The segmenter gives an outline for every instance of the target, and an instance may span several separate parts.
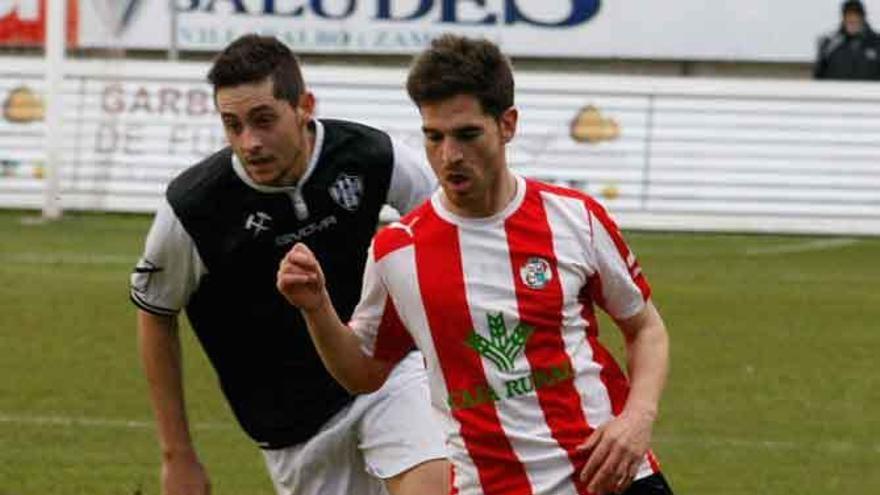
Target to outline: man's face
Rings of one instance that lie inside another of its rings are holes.
[[[499,189],[499,178],[507,168],[505,146],[515,134],[517,112],[515,108],[510,108],[497,119],[484,112],[478,100],[472,95],[459,95],[438,102],[424,103],[420,106],[427,157],[447,198],[459,213],[469,216],[485,216],[493,213],[494,195]]]
[[[309,93],[304,93],[299,99],[299,104],[295,107],[285,100],[277,99],[273,94],[273,81],[270,77],[260,82],[218,89],[215,97],[216,105],[221,117],[227,139],[251,179],[260,185],[279,186],[293,184],[303,173],[309,158],[311,148],[307,126],[314,107],[314,97]]]
[[[864,23],[864,19],[862,15],[856,11],[851,10],[844,13],[844,19],[843,21],[846,32],[850,35],[854,35],[862,31]]]

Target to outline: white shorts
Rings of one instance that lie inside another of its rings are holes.
[[[426,375],[421,352],[412,352],[393,369],[385,384],[376,392],[356,397],[354,401],[330,419],[314,437],[304,443],[278,450],[263,450],[268,470],[279,495],[386,495],[383,479],[391,478],[419,464],[446,456],[441,428],[436,424],[430,402]]]

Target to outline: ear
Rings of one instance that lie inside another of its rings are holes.
[[[515,107],[510,107],[502,113],[499,119],[499,125],[502,139],[505,144],[510,142],[513,138],[516,132],[518,117],[518,109]]]
[[[312,92],[306,91],[299,96],[297,106],[295,109],[299,114],[305,123],[311,120],[315,110],[316,104],[316,100]]]

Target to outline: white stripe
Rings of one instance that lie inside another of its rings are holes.
[[[832,239],[821,239],[782,245],[778,246],[769,246],[753,247],[745,249],[746,255],[751,256],[771,255],[780,254],[790,254],[806,252],[830,250],[857,244],[861,242],[859,239],[845,238],[836,238]]]
[[[583,410],[590,427],[595,428],[612,419],[613,415],[610,395],[600,378],[601,366],[593,360],[593,350],[586,338],[587,323],[581,316],[582,304],[576,299],[589,276],[587,254],[590,241],[588,234],[590,230],[588,210],[582,201],[549,194],[541,194],[553,236],[554,250],[557,258],[564,299],[563,320],[564,329],[563,338],[575,372],[574,385],[580,396]],[[653,471],[646,456],[640,464],[636,477],[638,479],[651,475]],[[609,256],[615,261],[621,258],[614,246]],[[597,223],[594,233],[602,236],[606,229]],[[626,264],[631,267],[635,264],[635,256],[630,252]],[[576,273],[578,266],[582,271]]]
[[[581,317],[583,305],[577,300],[580,289],[585,285],[589,275],[585,258],[589,241],[588,213],[582,201],[546,194],[542,197],[553,237],[554,249],[557,258],[564,299],[563,304],[563,324],[565,329],[563,338],[575,372],[574,384],[581,398],[583,410],[589,424],[593,429],[608,421],[612,416],[611,402],[608,393],[599,376],[601,368],[593,359],[593,351],[586,339],[586,329],[589,323]]]
[[[630,270],[617,247],[611,234],[596,217],[593,222],[593,251],[594,259],[590,260],[594,265],[594,269],[599,272],[600,276],[605,308],[611,316],[617,319],[625,319],[631,317],[643,308],[645,303],[641,292],[634,280]]]
[[[49,264],[77,264],[100,265],[115,265],[120,264],[134,266],[138,259],[138,255],[108,254],[97,254],[66,252],[55,252],[51,253],[0,253],[0,262],[4,263],[48,265]]]
[[[488,383],[502,399],[495,403],[499,420],[515,454],[524,467],[534,493],[577,494],[576,490],[570,479],[573,469],[566,453],[554,440],[535,391],[514,397],[508,397],[507,382],[528,376],[532,370],[523,350],[515,357],[513,371],[505,372],[489,359],[482,357],[482,363]],[[490,339],[487,312],[502,313],[508,330],[512,330],[519,322],[518,302],[516,294],[514,277],[518,275],[519,267],[511,267],[509,247],[503,221],[475,228],[467,226],[459,227],[463,271],[465,275],[466,296],[476,331],[485,338]],[[567,484],[559,487],[560,480]]]
[[[475,464],[469,455],[460,432],[460,426],[449,411],[447,387],[439,361],[431,333],[418,279],[414,246],[407,246],[387,255],[380,260],[378,266],[387,287],[395,288],[391,295],[401,321],[410,332],[416,345],[421,351],[426,364],[431,400],[436,420],[442,427],[447,444],[447,452],[455,467],[455,485],[461,490],[461,486],[479,487],[479,477]],[[460,491],[461,495],[465,495],[466,491]]]
[[[56,415],[43,416],[26,414],[20,415],[0,413],[0,423],[24,425],[53,426],[79,428],[83,427],[92,428],[152,429],[154,429],[154,422],[145,420],[98,418],[62,416]],[[203,430],[235,430],[235,423],[203,422],[196,422],[191,425],[192,429]]]

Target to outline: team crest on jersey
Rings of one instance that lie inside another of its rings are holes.
[[[518,323],[512,330],[508,330],[501,313],[494,314],[488,313],[487,317],[490,336],[488,340],[473,330],[467,339],[467,344],[481,355],[493,362],[502,371],[509,372],[513,370],[514,360],[523,350],[529,337],[533,331],[532,327]]]
[[[537,257],[531,257],[520,267],[520,276],[523,283],[530,288],[538,290],[543,288],[553,279],[552,270],[549,262],[543,258]]]
[[[329,193],[332,199],[341,207],[349,211],[356,211],[360,205],[363,194],[363,183],[360,176],[341,173],[329,188]]]

